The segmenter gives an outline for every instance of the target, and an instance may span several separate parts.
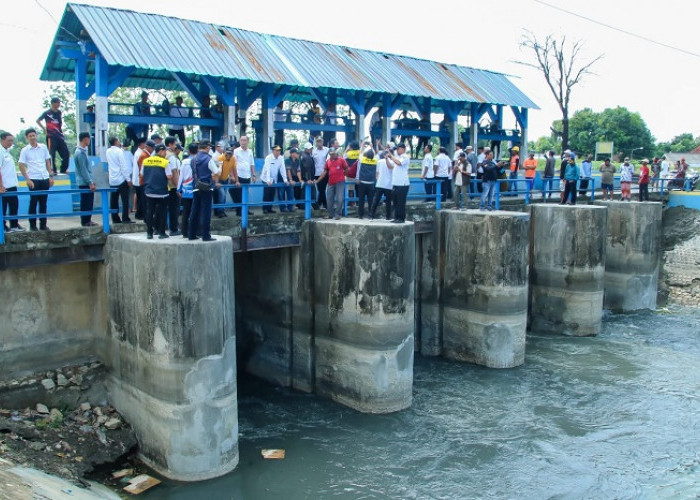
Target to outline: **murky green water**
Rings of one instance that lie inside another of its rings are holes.
[[[651,313],[606,316],[604,331],[599,337],[574,339],[533,334],[528,339],[526,365],[515,369],[495,370],[416,356],[413,407],[397,414],[382,416],[363,415],[317,397],[274,387],[251,379],[239,382],[240,464],[233,474],[200,484],[165,484],[155,488],[140,498],[197,499],[342,499],[595,498],[700,498],[700,312],[674,309],[673,314]],[[285,448],[286,460],[266,461],[259,456],[261,448]]]

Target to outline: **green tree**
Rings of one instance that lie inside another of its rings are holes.
[[[674,137],[671,141],[659,143],[656,149],[655,155],[660,156],[668,152],[689,152],[691,151],[700,145],[700,136],[696,137],[693,137],[692,133],[684,133]]]
[[[622,156],[652,156],[655,150],[655,140],[644,121],[639,113],[630,111],[624,107],[608,108],[599,113],[587,108],[577,111],[570,120],[570,147],[581,156],[594,153],[595,149],[595,143],[601,141],[614,141],[615,152]]]

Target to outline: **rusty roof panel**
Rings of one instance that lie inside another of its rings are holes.
[[[85,36],[80,31],[85,30],[107,62],[114,66],[131,66],[136,69],[124,84],[148,88],[155,84],[163,88],[180,88],[171,78],[171,72],[289,85],[302,88],[331,88],[405,95],[451,101],[488,103],[536,108],[535,104],[503,74],[409,57],[290,38],[160,15],[78,4],[68,4],[54,40],[74,41]],[[55,43],[51,49],[41,76],[45,80],[73,80],[73,61],[61,58]]]

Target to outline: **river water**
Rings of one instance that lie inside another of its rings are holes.
[[[315,396],[274,387],[253,379],[239,380],[240,464],[233,473],[218,479],[193,485],[167,482],[140,496],[149,499],[370,499],[641,498],[700,498],[700,312],[689,309],[606,316],[602,334],[591,339],[529,334],[525,366],[503,370],[488,369],[439,359],[415,356],[413,407],[392,415],[364,415]],[[262,448],[285,448],[285,460],[263,460],[259,453]]]

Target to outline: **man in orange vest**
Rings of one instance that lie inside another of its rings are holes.
[[[532,151],[529,155],[528,159],[525,160],[523,164],[525,171],[525,177],[527,180],[528,190],[532,190],[534,186],[535,177],[536,175],[537,161],[534,157],[534,153]]]
[[[510,170],[509,179],[513,180],[518,178],[518,172],[520,164],[519,157],[519,146],[515,146],[511,149],[510,164]],[[517,182],[511,182],[509,187],[509,191],[517,191]]]

